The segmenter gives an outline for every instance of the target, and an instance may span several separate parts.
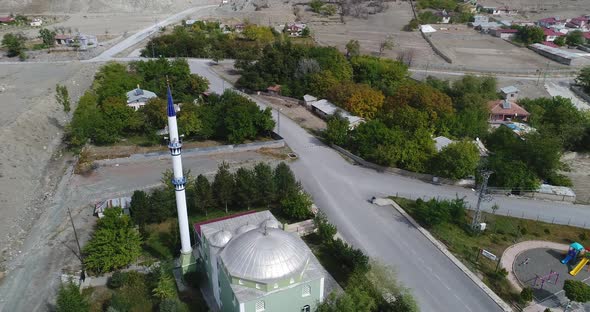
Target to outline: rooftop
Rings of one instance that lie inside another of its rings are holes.
[[[530,47],[537,50],[564,58],[569,59],[575,59],[580,57],[579,55],[557,48],[538,43],[536,43],[529,46]]]
[[[434,138],[436,150],[439,152],[444,148],[450,144],[454,142],[454,141],[444,136],[440,136],[435,138]]]
[[[531,115],[525,109],[521,107],[516,103],[505,100],[496,100],[488,102],[488,107],[492,115],[514,115],[521,116],[525,117]]]
[[[356,116],[352,115],[347,111],[324,99],[322,99],[312,103],[311,105],[325,114],[330,116],[334,114],[339,110],[343,118],[348,119],[350,124],[355,124],[362,121],[363,118]]]
[[[152,98],[156,98],[157,96],[156,94],[150,91],[141,89],[138,85],[137,88],[128,92],[127,91],[126,97],[127,95],[127,103],[145,102],[146,101]]]
[[[548,28],[544,28],[543,31],[545,36],[563,36],[564,34],[560,32],[558,32],[552,29]]]
[[[500,89],[502,93],[506,94],[513,93],[518,93],[519,91],[519,89],[514,86],[507,86]]]

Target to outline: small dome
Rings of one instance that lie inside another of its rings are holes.
[[[309,259],[309,252],[304,242],[297,236],[279,229],[271,228],[265,230],[261,229],[251,230],[237,237],[229,242],[220,255],[222,260],[230,275],[250,280],[266,282],[273,280],[296,276],[302,272],[306,265]]]
[[[221,248],[223,247],[231,240],[232,236],[231,232],[228,231],[224,229],[223,229],[211,235],[210,243],[212,246]]]
[[[239,235],[245,233],[254,229],[257,229],[258,227],[252,224],[244,224],[236,229],[236,235]]]
[[[280,223],[277,220],[271,219],[270,218],[264,221],[260,224],[260,228],[264,229],[266,226],[266,228],[270,228],[281,229],[282,228]]]

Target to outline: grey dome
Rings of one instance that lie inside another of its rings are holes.
[[[231,232],[228,231],[224,229],[222,229],[212,235],[210,241],[209,241],[212,246],[221,248],[223,247],[231,240],[232,236]]]
[[[267,281],[279,279],[297,275],[301,273],[305,267],[309,259],[309,252],[306,245],[300,238],[279,229],[267,228],[265,233],[264,229],[252,230],[241,235],[232,240],[221,253],[221,258],[230,275],[256,281]]]
[[[268,218],[270,219],[268,219],[264,221],[260,224],[260,228],[264,229],[265,227],[267,228],[271,228],[280,229],[281,227],[281,225],[277,220]]]
[[[235,233],[237,234],[235,235],[239,235],[258,228],[256,225],[250,224],[244,224],[236,229]]]

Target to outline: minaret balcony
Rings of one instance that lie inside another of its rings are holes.
[[[186,184],[186,180],[187,181],[185,177],[180,177],[178,178],[173,178],[171,181],[177,191],[184,190]]]

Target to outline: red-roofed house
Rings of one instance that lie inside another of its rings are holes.
[[[590,32],[585,32],[584,34],[583,32],[583,37],[585,38],[587,42],[590,42]]]
[[[551,17],[547,18],[544,18],[537,21],[539,22],[537,22],[539,26],[547,28],[554,26],[558,26],[562,25],[565,26],[565,21],[559,19],[555,17]]]
[[[16,20],[12,17],[8,16],[6,17],[0,17],[0,23],[7,23],[5,24],[13,22]]]
[[[526,121],[530,114],[526,110],[515,103],[507,100],[496,100],[488,102],[488,108],[490,112],[489,121],[504,121],[508,119],[513,120],[519,120]]]
[[[566,25],[567,27],[572,28],[578,29],[583,31],[587,31],[590,30],[588,27],[588,18],[585,16],[582,16],[571,19]]]
[[[543,29],[544,33],[544,41],[551,42],[552,42],[559,37],[564,35],[563,33],[555,31],[555,30],[549,28],[545,28]]]
[[[281,90],[281,86],[279,85],[275,85],[273,86],[269,86],[266,91],[272,95],[280,95]]]
[[[518,32],[518,30],[516,29],[496,29],[490,31],[494,36],[499,37],[502,39],[508,40],[514,37]]]

